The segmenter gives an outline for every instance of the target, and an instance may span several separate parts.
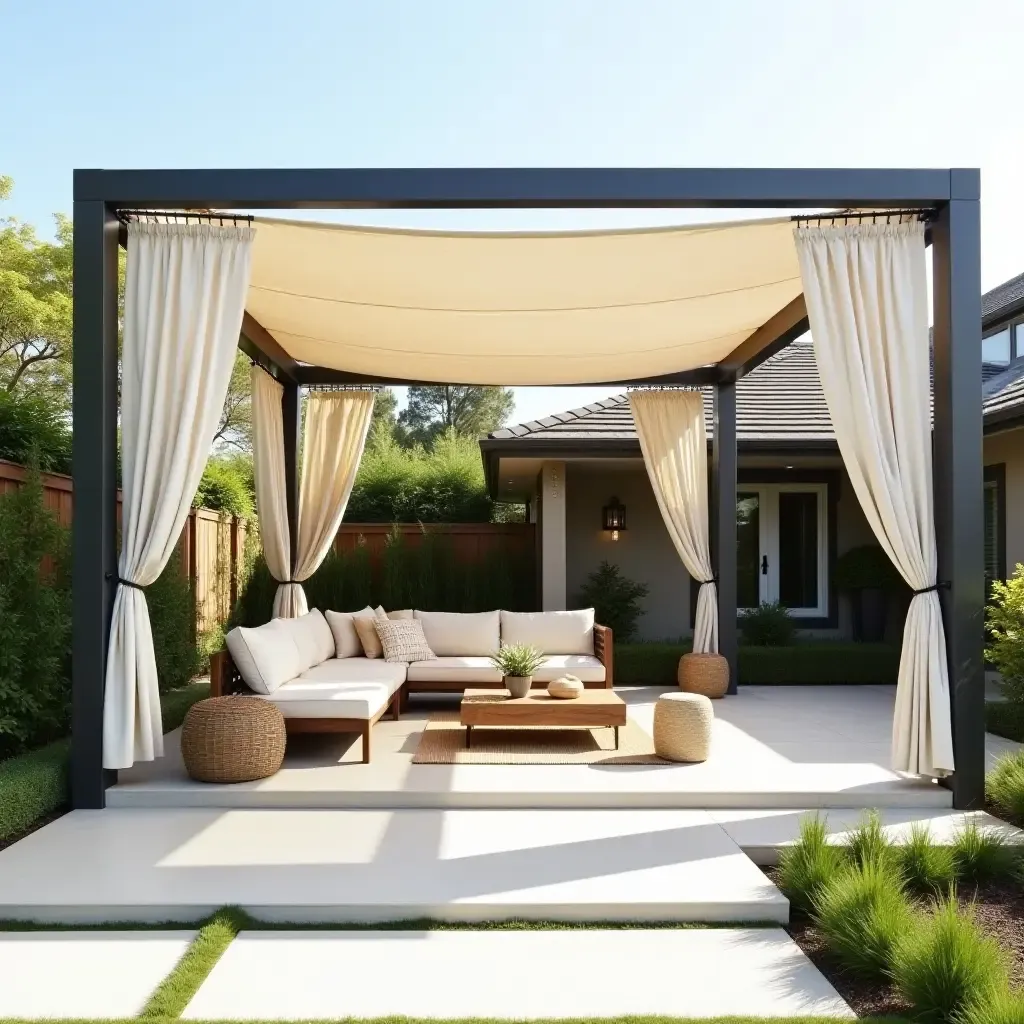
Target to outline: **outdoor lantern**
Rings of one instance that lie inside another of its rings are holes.
[[[625,506],[620,503],[617,497],[611,497],[608,503],[603,508],[603,530],[610,531],[613,540],[618,540],[619,531],[626,529]]]

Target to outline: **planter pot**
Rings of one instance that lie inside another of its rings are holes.
[[[685,692],[699,694],[715,699],[725,697],[729,682],[729,670],[728,663],[722,655],[711,653],[689,653],[683,655],[679,662],[677,672],[677,681],[681,690]]]
[[[855,626],[855,633],[860,641],[876,643],[884,640],[886,628],[887,612],[887,593],[879,588],[866,588],[853,595]]]
[[[521,677],[505,676],[503,680],[504,684],[513,699],[524,698],[529,694],[532,684],[532,676]]]

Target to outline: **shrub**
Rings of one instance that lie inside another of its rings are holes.
[[[752,646],[781,647],[793,644],[796,632],[796,627],[786,608],[780,602],[762,602],[758,608],[747,612],[740,617],[739,623],[743,643]]]
[[[157,580],[144,591],[149,611],[161,693],[187,685],[201,670],[203,659],[195,634],[195,601],[193,587],[181,570],[180,559],[174,554]]]
[[[952,855],[958,879],[979,884],[1006,877],[1012,874],[1016,865],[1016,855],[999,833],[981,828],[975,820],[967,820],[957,831],[952,842]]]
[[[1018,563],[1011,577],[1005,582],[998,580],[992,581],[992,592],[986,615],[986,624],[989,640],[986,650],[986,658],[999,672],[1002,678],[1001,688],[1007,699],[1018,704],[1024,703],[1024,565]]]
[[[193,502],[194,506],[232,514],[248,520],[254,517],[255,509],[251,480],[251,475],[247,478],[243,463],[236,458],[213,457],[207,463]]]
[[[1024,750],[1002,756],[988,775],[986,782],[987,796],[999,811],[1016,822],[1024,822]]]
[[[818,814],[801,819],[798,842],[792,846],[784,849],[780,858],[778,877],[779,886],[790,901],[793,908],[804,913],[811,913],[819,890],[845,869],[845,854],[841,847],[829,843],[827,821]]]
[[[895,858],[894,847],[886,835],[877,811],[872,810],[866,813],[852,834],[848,844],[848,849],[854,864],[863,867],[873,865],[880,868],[895,868]]]
[[[985,706],[986,722],[986,728],[988,732],[1019,742],[1024,743],[1024,703],[1019,703],[1008,701],[988,701]]]
[[[937,893],[948,889],[956,880],[956,867],[950,846],[936,844],[927,825],[920,822],[915,822],[905,843],[895,847],[896,861],[906,885],[918,893]]]
[[[950,896],[938,904],[933,913],[920,919],[897,946],[894,954],[891,973],[898,990],[914,1007],[916,1019],[933,1024],[946,1024],[971,1007],[987,1005],[1008,989],[1007,971],[1002,951],[994,940],[983,935],[969,910],[961,911],[954,897]]]
[[[981,1000],[965,1008],[955,1019],[955,1024],[1024,1024],[1024,995],[1008,991],[1001,991],[993,997]]]
[[[70,686],[69,678],[70,612],[69,533],[45,504],[39,468],[30,465],[23,486],[0,497],[0,759],[63,735],[69,722]]]
[[[906,584],[891,560],[882,548],[876,544],[869,544],[850,549],[837,558],[832,577],[835,587],[841,591],[850,592],[866,589],[879,589],[890,592],[906,589]]]
[[[0,458],[23,465],[34,464],[43,472],[70,473],[72,441],[69,421],[60,405],[46,396],[38,396],[31,393],[10,393],[0,388]]]
[[[631,580],[622,575],[621,570],[607,561],[602,561],[597,569],[589,575],[576,600],[577,607],[594,607],[596,621],[611,628],[616,641],[628,642],[636,634],[636,623],[642,612],[640,601],[650,591],[647,586]]]
[[[898,876],[888,859],[866,861],[841,871],[819,888],[815,901],[815,921],[825,937],[831,952],[852,972],[865,978],[882,979],[889,968],[895,948],[913,924],[913,911]]]

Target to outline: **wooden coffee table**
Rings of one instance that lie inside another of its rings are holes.
[[[579,697],[572,699],[555,699],[542,689],[533,689],[527,697],[512,699],[506,690],[491,689],[465,689],[460,708],[460,722],[466,729],[466,747],[471,747],[473,726],[521,727],[526,728],[543,726],[592,728],[599,727],[613,727],[615,734],[615,750],[619,744],[619,727],[626,725],[626,704],[612,689],[585,689]]]

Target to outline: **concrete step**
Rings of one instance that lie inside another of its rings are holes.
[[[224,954],[182,1015],[184,1020],[268,1020],[437,1018],[444,1019],[593,1019],[649,1015],[670,1018],[753,1016],[852,1019],[853,1012],[781,928],[533,931],[242,932]]]
[[[116,810],[72,812],[0,853],[0,917],[69,922],[115,920],[190,921],[226,904],[239,905],[259,918],[281,922],[391,921],[429,917],[453,922],[516,919],[582,921],[787,922],[789,904],[721,826],[704,811],[501,810],[497,811]]]

